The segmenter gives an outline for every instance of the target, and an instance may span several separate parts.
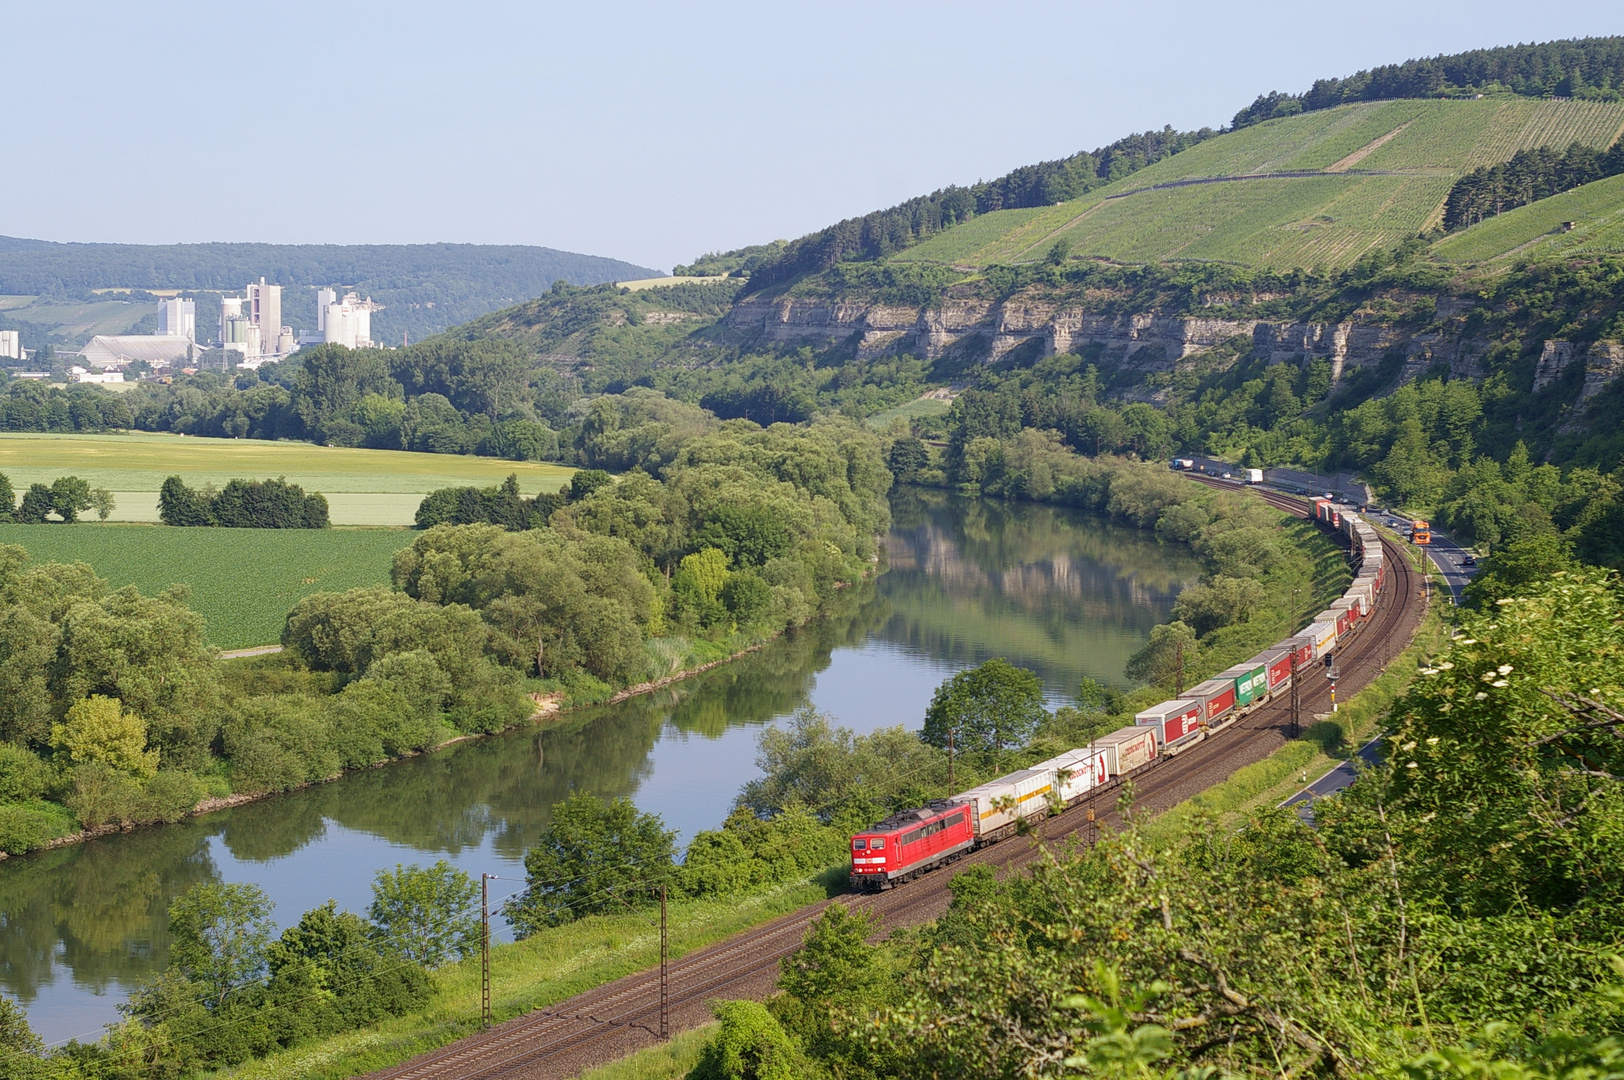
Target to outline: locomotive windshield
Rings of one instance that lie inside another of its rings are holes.
[[[874,838],[871,843],[872,849],[877,850],[883,849],[885,846],[885,840],[882,838]]]
[[[865,850],[866,846],[866,841],[862,838],[855,838],[852,843],[853,850]]]

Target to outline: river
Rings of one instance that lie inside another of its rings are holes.
[[[754,775],[758,732],[808,704],[860,733],[895,724],[917,729],[934,689],[953,672],[999,655],[1040,673],[1053,705],[1066,701],[1084,676],[1121,685],[1125,660],[1167,614],[1179,589],[1196,578],[1199,569],[1186,549],[1092,517],[1044,506],[1011,505],[904,489],[895,494],[885,573],[843,596],[837,612],[736,662],[661,692],[345,777],[341,780],[163,827],[0,862],[0,990],[22,1002],[36,1031],[50,1043],[98,1037],[135,984],[163,969],[167,953],[166,906],[198,881],[250,881],[266,889],[284,926],[331,897],[343,908],[364,912],[376,870],[444,857],[468,871],[522,879],[522,853],[549,819],[550,807],[575,790],[629,797],[686,837],[722,822],[739,787]],[[493,883],[493,898],[520,888],[518,880]]]

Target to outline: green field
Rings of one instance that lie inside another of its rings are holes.
[[[948,230],[896,256],[900,260],[979,266],[1036,261],[1061,237],[1071,240],[1073,253],[1131,262],[1191,259],[1227,261],[1278,269],[1347,266],[1372,249],[1387,247],[1436,223],[1452,181],[1473,168],[1505,160],[1518,150],[1541,146],[1608,145],[1624,130],[1624,104],[1518,98],[1487,98],[1479,100],[1406,100],[1355,104],[1262,123],[1209,140],[1068,203],[1037,209],[998,211]],[[1156,186],[1214,178],[1229,180],[1153,190]]]
[[[1448,262],[1474,263],[1509,257],[1530,258],[1595,253],[1624,253],[1624,175],[1607,178],[1512,210],[1444,238],[1433,245],[1433,253]],[[1575,222],[1572,231],[1562,232],[1563,222]]]
[[[114,524],[40,525],[0,524],[0,543],[22,545],[35,561],[87,562],[116,588],[132,584],[149,595],[177,582],[192,587],[191,605],[207,619],[209,640],[224,650],[278,642],[286,614],[301,598],[312,593],[388,583],[393,552],[410,545],[415,534],[401,529],[290,530],[189,528]]]
[[[72,473],[114,492],[118,506],[112,519],[124,521],[157,521],[157,492],[166,477],[179,474],[190,486],[222,485],[234,477],[263,479],[278,476],[328,496],[334,525],[411,525],[422,494],[445,486],[490,486],[515,473],[526,495],[562,488],[574,470],[566,466],[480,457],[327,447],[298,442],[197,438],[163,434],[68,435],[0,434],[0,468],[19,494],[29,485]]]

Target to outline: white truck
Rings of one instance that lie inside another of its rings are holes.
[[[1253,468],[1244,469],[1245,478],[1245,482],[1249,484],[1260,484],[1264,482],[1263,469]]]

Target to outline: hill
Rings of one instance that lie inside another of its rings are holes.
[[[1508,159],[1519,150],[1579,143],[1601,147],[1610,146],[1624,129],[1624,103],[1506,97],[1469,100],[1405,100],[1353,104],[1271,120],[1214,137],[1078,199],[1043,208],[999,211],[945,231],[893,257],[900,261],[944,263],[969,268],[1038,261],[1058,242],[1073,254],[1125,262],[1153,262],[1181,259],[1230,262],[1281,271],[1299,267],[1342,268],[1373,250],[1389,248],[1438,224],[1451,185],[1470,170]]]
[[[654,276],[659,272],[619,260],[532,246],[451,244],[397,245],[292,245],[228,243],[160,245],[84,244],[0,237],[0,295],[13,298],[4,327],[22,327],[38,343],[79,345],[93,333],[115,332],[137,324],[150,304],[103,310],[111,302],[95,290],[182,291],[199,297],[199,332],[212,330],[213,312],[206,311],[208,294],[240,294],[245,283],[263,278],[283,285],[283,319],[301,335],[315,332],[315,289],[342,285],[385,305],[372,321],[377,340],[398,342],[404,333],[414,340],[543,293],[558,279],[581,285]]]
[[[1431,248],[1436,257],[1450,263],[1488,263],[1509,258],[1544,259],[1596,254],[1624,254],[1624,174],[1603,179],[1509,211],[1437,241]]]

